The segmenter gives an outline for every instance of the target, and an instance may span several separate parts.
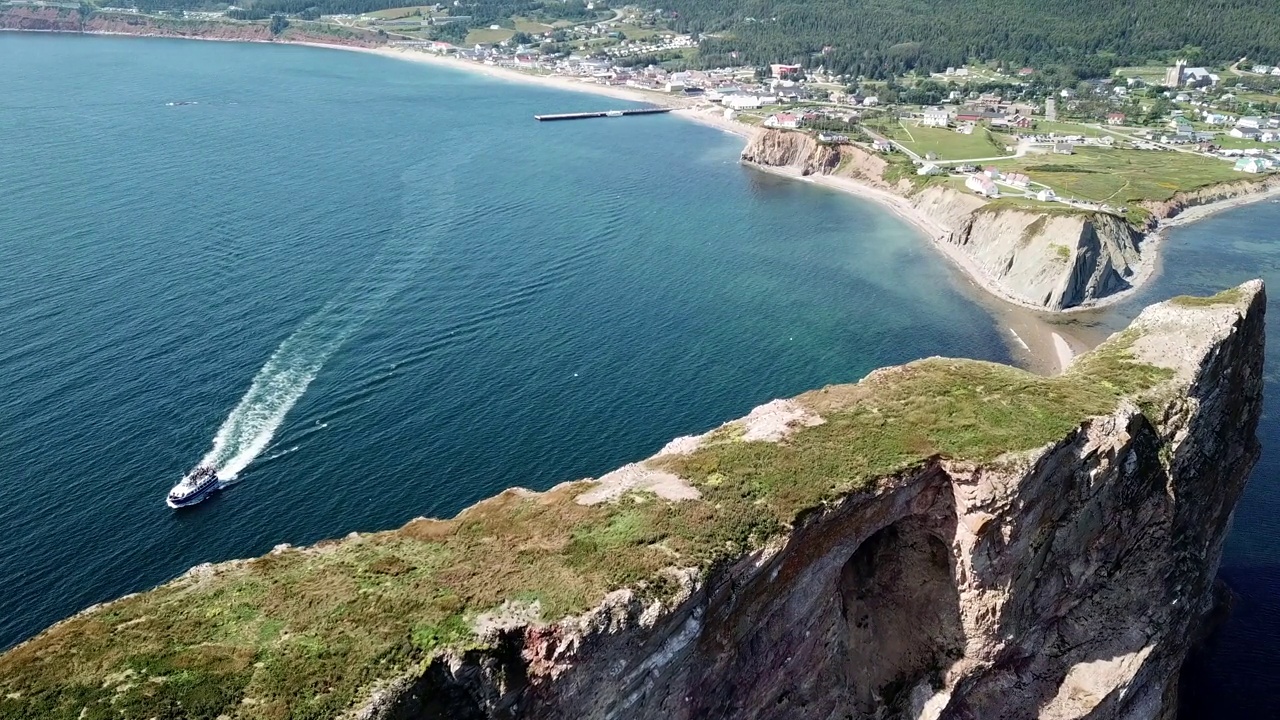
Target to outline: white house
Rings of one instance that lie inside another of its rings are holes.
[[[883,152],[885,153],[893,151],[893,144],[886,140],[879,139],[872,141],[873,149],[878,152]]]
[[[1259,158],[1241,158],[1234,164],[1234,170],[1253,174],[1260,173],[1266,170],[1266,165],[1265,161]]]
[[[994,198],[999,196],[999,191],[992,179],[984,175],[978,174],[969,176],[966,180],[966,188],[980,195],[990,198]]]
[[[1004,176],[1004,181],[1009,184],[1015,187],[1024,189],[1028,187],[1030,182],[1029,177],[1024,174],[1018,173],[1009,173]]]
[[[734,110],[760,109],[763,105],[762,100],[759,96],[744,94],[736,94],[724,98],[723,103]]]
[[[917,169],[917,175],[924,176],[932,176],[944,174],[945,171],[943,170],[937,165],[933,163],[926,163]]]
[[[1051,188],[1046,188],[1035,194],[1037,199],[1043,202],[1048,202],[1055,201],[1057,197],[1055,192]]]
[[[1260,131],[1254,128],[1240,127],[1238,126],[1228,131],[1228,135],[1235,138],[1254,140],[1258,139],[1260,135]]]
[[[1236,126],[1242,128],[1247,128],[1258,129],[1262,127],[1265,121],[1261,117],[1255,116],[1245,116],[1239,118],[1236,123]]]
[[[933,127],[947,127],[950,121],[950,113],[942,107],[931,107],[924,110],[921,122],[922,125]]]
[[[863,99],[862,104],[865,107],[873,107],[878,105],[879,101],[877,96],[868,96]]]
[[[792,129],[799,128],[801,122],[800,117],[792,113],[778,113],[767,117],[763,124],[767,127],[773,128]]]

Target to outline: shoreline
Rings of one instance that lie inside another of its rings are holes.
[[[999,302],[1008,311],[1016,311],[1025,336],[1010,326],[1003,312],[979,300],[1027,354],[1027,364],[1041,373],[1063,372],[1074,357],[1092,344],[1035,315],[1044,314],[1065,318],[1080,313],[1100,310],[1125,300],[1159,272],[1159,249],[1168,228],[1189,224],[1219,212],[1280,196],[1280,185],[1259,192],[1188,207],[1174,217],[1160,220],[1144,237],[1141,259],[1129,288],[1090,303],[1053,312],[1008,294],[972,260],[944,239],[950,230],[912,206],[907,197],[849,178],[820,175],[803,176],[797,169],[742,163],[760,171],[821,186],[875,203],[915,227],[964,279],[985,297]],[[372,47],[305,40],[198,37],[155,33],[43,30],[0,28],[0,31],[152,38],[287,45],[362,53],[426,65],[455,69],[499,80],[673,108],[671,115],[748,140],[761,128],[724,117],[719,109],[698,107],[697,100],[632,88],[610,86],[565,76],[536,74],[515,69],[478,63],[424,51],[385,45]]]

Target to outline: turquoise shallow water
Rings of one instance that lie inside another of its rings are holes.
[[[876,367],[940,352],[1005,360],[1006,352],[993,322],[957,290],[952,272],[901,221],[856,199],[744,169],[735,162],[741,140],[667,116],[538,124],[533,113],[609,108],[618,101],[523,86],[366,55],[304,48],[136,39],[0,35],[0,413],[0,647],[85,606],[161,582],[200,562],[256,555],[274,546],[397,526],[418,515],[444,516],[513,484],[537,488],[597,474],[653,453],[673,436],[702,431],[775,397],[859,377]],[[162,498],[180,474],[210,454],[235,486],[189,512],[173,513]]]
[[[538,125],[532,113],[615,108],[617,101],[528,87],[371,56],[294,47],[0,34],[0,444],[0,648],[88,604],[149,587],[201,562],[260,554],[274,546],[397,526],[417,515],[444,516],[513,484],[537,488],[602,472],[652,453],[671,437],[707,429],[771,398],[857,378],[876,367],[934,354],[1009,359],[993,321],[958,288],[954,274],[908,227],[880,209],[822,189],[757,173],[735,163],[741,140],[667,116]],[[1261,428],[1265,454],[1238,512],[1223,572],[1241,594],[1236,614],[1185,685],[1196,717],[1271,717],[1280,699],[1280,589],[1277,470],[1280,424],[1270,409]],[[1260,274],[1280,288],[1280,205],[1258,205],[1177,230],[1165,248],[1166,272],[1130,303],[1101,319],[1114,327],[1141,305],[1180,292],[1208,292]],[[234,487],[189,512],[173,513],[161,500],[178,475],[208,455],[238,475]]]

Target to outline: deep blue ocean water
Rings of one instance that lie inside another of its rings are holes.
[[[646,457],[674,436],[706,430],[773,398],[859,377],[876,367],[940,352],[1004,360],[1008,354],[993,322],[961,293],[952,271],[905,225],[873,205],[738,166],[742,140],[668,116],[541,124],[533,113],[615,108],[617,101],[520,85],[368,55],[306,48],[140,39],[0,35],[0,529],[0,647],[92,603],[157,584],[198,563],[260,554],[275,546],[398,526],[418,515],[445,516],[514,484],[541,489]],[[206,456],[237,481],[231,488],[190,511],[173,512],[162,501],[179,476]]]
[[[1189,667],[1183,683],[1184,720],[1280,718],[1280,560],[1280,412],[1280,266],[1280,203],[1263,201],[1172,229],[1161,251],[1162,273],[1103,321],[1116,328],[1146,305],[1178,294],[1210,294],[1252,278],[1263,277],[1269,292],[1264,413],[1258,432],[1263,448],[1262,456],[1237,507],[1220,574],[1232,588],[1237,599],[1226,624]]]
[[[418,515],[445,516],[513,484],[536,488],[600,473],[650,454],[672,437],[705,430],[769,399],[860,377],[873,368],[934,354],[1009,360],[999,329],[946,264],[908,227],[875,205],[738,166],[739,139],[668,116],[538,124],[533,113],[609,109],[626,103],[510,83],[373,56],[298,47],[0,34],[0,588],[0,648],[92,603],[152,586],[202,562],[261,554],[273,546],[397,526]],[[1223,573],[1240,591],[1241,603],[1190,692],[1248,718],[1279,702],[1280,584],[1275,526],[1280,425],[1269,411],[1263,426],[1264,458],[1239,510]],[[1280,206],[1254,206],[1177,230],[1165,248],[1166,272],[1129,305],[1101,319],[1114,325],[1141,303],[1185,291],[1210,291],[1280,267],[1280,253],[1266,229],[1280,226]],[[162,503],[168,487],[202,458],[236,478],[233,487],[194,509],[176,514]]]

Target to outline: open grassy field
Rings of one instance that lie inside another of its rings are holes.
[[[366,16],[382,19],[398,19],[413,16],[417,13],[420,13],[422,17],[429,17],[436,13],[432,13],[432,6],[405,6],[407,7],[392,8],[366,13]]]
[[[1147,200],[1164,201],[1179,191],[1193,190],[1207,185],[1244,179],[1241,174],[1233,171],[1230,163],[1188,153],[1165,151],[1140,151],[1079,147],[1073,155],[1029,155],[1014,161],[999,161],[999,167],[1025,172],[1032,180],[1049,185],[1061,196],[1121,204]]]
[[[547,32],[553,29],[552,25],[528,18],[516,17],[513,20],[515,30],[532,34],[539,34]]]
[[[1221,133],[1214,138],[1213,142],[1220,147],[1234,149],[1266,149],[1273,148],[1280,146],[1280,142],[1264,143],[1256,141],[1239,138],[1235,138],[1225,133]]]
[[[1036,119],[1034,127],[1034,131],[1041,134],[1054,133],[1058,135],[1078,135],[1086,137],[1097,137],[1104,134],[1097,129],[1074,123],[1066,122],[1058,122]]]
[[[886,122],[876,125],[875,129],[892,138],[923,157],[929,152],[936,152],[939,160],[962,160],[972,158],[986,158],[1006,155],[1003,143],[997,143],[985,128],[976,128],[972,135],[964,135],[956,132],[952,129],[918,126],[908,120],[901,123]]]
[[[1166,67],[1162,65],[1146,65],[1142,66],[1123,67],[1115,69],[1114,75],[1122,78],[1135,77],[1153,84],[1161,84],[1165,78]]]
[[[468,32],[465,42],[467,45],[482,44],[491,44],[501,42],[511,38],[514,34],[516,30],[509,28],[501,28],[497,30],[493,30],[486,28],[480,29],[473,29]]]
[[[657,35],[657,30],[650,28],[642,28],[636,25],[624,23],[617,28],[618,31],[622,32],[627,39],[632,40],[647,40]]]

